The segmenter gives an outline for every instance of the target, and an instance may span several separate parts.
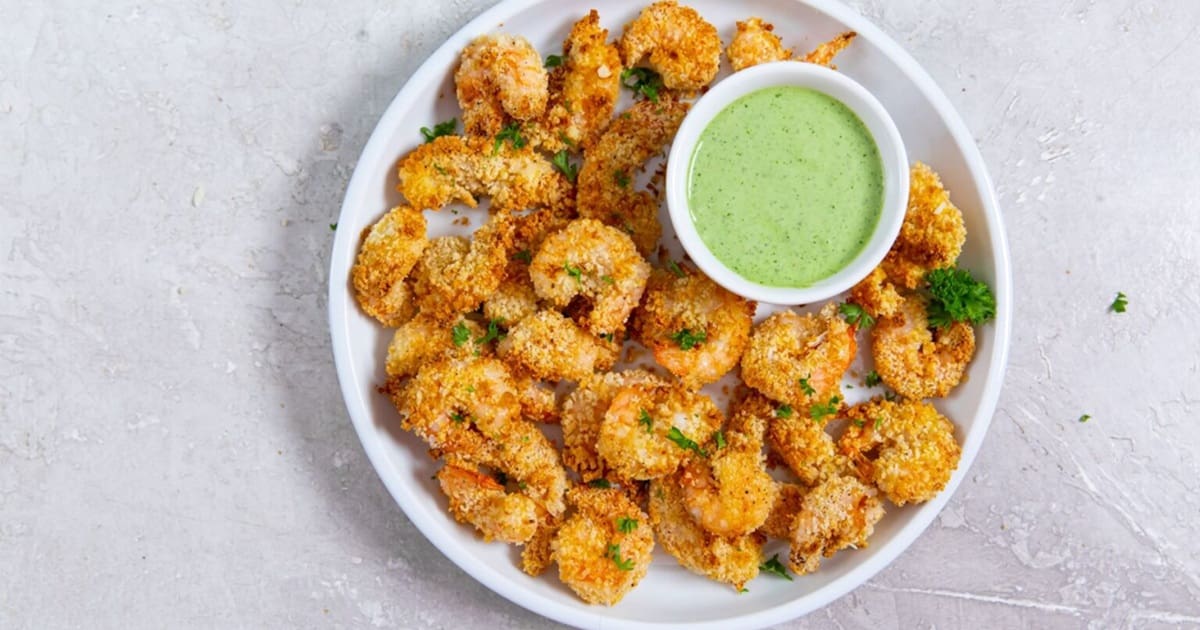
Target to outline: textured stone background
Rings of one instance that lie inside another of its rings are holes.
[[[410,73],[444,38],[491,3],[485,0],[337,3],[184,1],[165,3],[0,0],[0,627],[220,627],[549,627],[554,625],[493,595],[443,558],[405,519],[369,466],[345,416],[331,363],[324,299],[330,230],[355,159],[382,110]],[[999,411],[974,472],[933,527],[888,570],[836,604],[788,626],[826,628],[1200,626],[1198,411],[1200,407],[1200,264],[1200,3],[1182,0],[857,1],[853,4],[909,48],[947,92],[978,139],[998,187],[1011,242],[1017,300],[1011,363]],[[1105,309],[1118,289],[1129,294],[1130,311],[1118,317]]]

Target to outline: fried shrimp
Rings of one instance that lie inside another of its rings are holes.
[[[649,55],[648,65],[662,76],[664,87],[689,93],[700,89],[713,81],[720,67],[721,43],[717,29],[692,8],[678,5],[674,0],[661,0],[645,8],[636,19],[626,25],[620,44],[621,53],[626,66],[632,67]]]
[[[635,384],[618,389],[601,423],[596,449],[609,467],[622,479],[648,480],[665,476],[675,471],[684,461],[689,452],[706,452],[702,445],[708,442],[724,422],[721,412],[708,397],[677,385],[664,386],[659,385]]]
[[[756,17],[752,17],[747,20],[736,22],[736,33],[727,50],[727,54],[734,71],[739,71],[745,68],[764,63],[789,60],[794,52],[784,47],[779,36],[773,32],[774,26]]]
[[[536,577],[544,573],[553,562],[553,551],[552,544],[562,523],[557,519],[545,518],[538,526],[533,536],[526,543],[521,553],[522,569],[526,574]]]
[[[542,115],[546,107],[548,95],[548,80],[541,56],[524,37],[499,34],[479,36],[462,51],[460,64],[455,74],[457,97],[462,110],[463,123],[468,135],[491,138],[500,131],[510,117],[517,120],[530,120]]]
[[[470,320],[460,319],[452,326],[442,319],[419,313],[416,317],[400,326],[395,332],[388,348],[386,364],[386,371],[389,377],[408,377],[413,375],[426,363],[447,354],[466,356],[479,352],[489,351],[488,347],[477,345],[474,340],[483,337],[485,331],[479,324]]]
[[[725,432],[716,442],[709,458],[692,456],[684,464],[677,479],[683,488],[683,499],[689,513],[702,528],[720,536],[733,537],[748,534],[758,529],[767,519],[776,499],[777,484],[766,471],[762,437],[766,427],[765,419],[753,416],[738,419],[742,429]]]
[[[768,516],[758,531],[771,538],[786,540],[790,540],[795,519],[802,507],[806,489],[801,486],[791,483],[777,482],[777,491],[775,501],[771,508]]]
[[[490,476],[477,471],[453,465],[445,465],[436,475],[442,490],[448,499],[450,512],[458,522],[468,523],[474,526],[486,541],[497,540],[508,543],[523,544],[534,536],[541,512],[536,502],[524,495],[507,493],[504,487]]]
[[[822,424],[813,420],[810,415],[786,406],[777,405],[759,393],[752,393],[734,404],[731,421],[732,426],[759,424],[765,425],[767,438],[773,452],[783,460],[804,485],[811,485],[841,469],[845,464],[839,460],[833,441],[823,428]]]
[[[654,543],[648,516],[620,490],[576,487],[569,490],[568,499],[574,510],[558,530],[552,542],[553,560],[558,564],[560,579],[587,603],[611,605],[618,603],[645,576],[651,560]]]
[[[513,148],[510,143],[499,143],[491,138],[475,137],[442,136],[418,147],[400,161],[397,172],[399,183],[397,188],[414,208],[439,210],[451,202],[458,201],[474,208],[477,204],[476,196],[489,196],[493,210],[522,210],[530,208],[569,208],[573,201],[573,186],[565,176],[556,170],[552,162],[529,147]]]
[[[832,60],[856,38],[857,33],[853,31],[848,31],[840,34],[833,39],[822,44],[805,56],[802,60],[805,62],[826,66],[833,68]]]
[[[562,405],[560,419],[563,436],[563,462],[569,469],[575,471],[585,483],[612,475],[597,451],[597,443],[605,414],[619,390],[624,387],[637,384],[658,385],[668,385],[664,379],[643,370],[625,371],[591,375],[583,379],[575,390],[565,398]]]
[[[902,297],[893,284],[889,281],[886,273],[882,267],[876,267],[867,277],[851,288],[848,300],[862,307],[873,317],[884,317],[893,315],[898,311],[903,301]]]
[[[758,575],[764,536],[755,533],[734,537],[722,537],[705,530],[692,517],[684,500],[684,491],[677,478],[670,477],[651,482],[649,490],[649,515],[658,541],[666,551],[688,570],[711,579],[730,584],[739,592],[746,583]]]
[[[513,225],[501,215],[497,215],[477,230],[469,242],[459,237],[444,237],[433,240],[426,254],[413,270],[415,299],[422,312],[445,319],[457,314],[475,310],[485,298],[491,295],[503,280],[508,258],[507,254]]]
[[[873,533],[875,524],[882,518],[884,511],[875,489],[865,485],[853,477],[835,476],[819,484],[804,496],[800,510],[793,522],[791,536],[790,568],[799,575],[810,574],[819,568],[821,557],[831,557],[838,551],[847,547],[866,547],[868,537]]]
[[[878,399],[849,408],[845,414],[852,422],[837,443],[842,453],[849,457],[862,480],[875,485],[891,501],[899,506],[912,502],[920,503],[931,499],[946,486],[959,461],[961,449],[954,437],[954,425],[930,404],[918,401],[887,401]]]
[[[399,326],[412,317],[416,310],[412,302],[410,290],[405,281],[429,243],[426,237],[426,220],[422,212],[407,206],[399,206],[394,208],[371,227],[361,246],[351,273],[356,298],[364,312],[389,327]]]
[[[600,27],[598,13],[594,9],[588,15],[576,22],[563,45],[562,65],[554,69],[550,76],[550,101],[545,116],[528,130],[531,142],[545,150],[555,152],[565,149],[591,148],[611,119],[620,89],[621,58],[615,45],[608,43],[608,31]]]
[[[893,315],[881,318],[872,330],[872,353],[877,371],[884,383],[906,398],[919,399],[945,396],[960,383],[975,350],[974,330],[969,322],[955,322],[946,328],[929,328],[925,298],[915,294],[907,297]]]
[[[742,376],[746,384],[775,400],[790,405],[803,414],[813,404],[825,404],[840,396],[840,380],[853,360],[857,348],[853,330],[837,313],[837,304],[829,303],[816,315],[799,315],[791,311],[782,311],[774,314],[757,326],[752,334],[746,351],[742,358]]]
[[[638,340],[652,351],[657,362],[693,389],[718,380],[737,365],[748,343],[756,304],[726,290],[686,263],[672,267],[672,271],[657,270],[652,273],[641,305],[634,314],[633,327]]]
[[[901,288],[913,289],[922,285],[926,273],[934,269],[952,266],[960,255],[966,236],[962,213],[951,201],[937,174],[925,164],[917,163],[911,167],[909,200],[906,214],[898,237],[881,265],[890,281]]]
[[[672,140],[688,109],[687,104],[665,99],[658,102],[640,101],[615,119],[588,154],[578,176],[577,209],[581,217],[596,219],[630,234],[643,256],[650,256],[655,251],[663,228],[658,220],[659,200],[656,194],[635,189],[634,182],[637,173],[649,159],[660,152]]]
[[[602,339],[579,328],[574,322],[555,311],[541,310],[524,318],[510,329],[506,337],[498,346],[498,354],[505,360],[536,378],[553,381],[564,380],[579,381],[598,370],[607,370],[616,362],[620,349],[620,344]]]
[[[407,386],[395,393],[393,399],[403,419],[402,426],[418,435],[434,449],[450,455],[467,458],[476,463],[488,461],[488,437],[505,425],[520,420],[519,396],[509,371],[502,362],[494,358],[469,356],[464,358],[447,357],[425,364]]]
[[[629,236],[619,230],[590,219],[578,219],[568,224],[566,228],[547,236],[531,262],[530,275],[537,294],[559,308],[565,308],[577,297],[585,298],[592,307],[585,320],[586,327],[595,334],[610,334],[620,331],[641,297],[650,273],[650,267],[638,252]]]

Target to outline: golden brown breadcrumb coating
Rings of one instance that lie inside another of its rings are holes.
[[[690,94],[712,82],[720,68],[721,43],[717,29],[690,7],[678,5],[674,0],[660,0],[642,10],[638,17],[626,26],[620,42],[621,53],[626,66],[635,66],[648,55],[648,65],[662,76],[664,87]]]
[[[612,605],[617,603],[645,576],[652,558],[654,543],[648,516],[620,490],[593,488],[580,486],[571,489],[568,498],[574,510],[559,529],[552,543],[554,561],[558,564],[560,579],[587,603]]]
[[[540,54],[524,37],[501,34],[490,34],[477,37],[461,53],[460,64],[455,73],[456,94],[461,107],[464,127],[468,135],[490,139],[500,132],[508,120],[530,120],[541,116],[546,108],[548,96],[548,78]]]
[[[861,479],[876,486],[890,500],[897,505],[930,500],[946,486],[959,461],[961,449],[954,437],[955,426],[930,404],[918,401],[889,401],[876,399],[847,409],[844,415],[852,421],[838,442],[841,452],[852,460]]]
[[[792,311],[778,311],[755,327],[742,360],[742,377],[746,384],[776,401],[790,405],[798,414],[807,415],[812,404],[827,404],[834,396],[841,397],[840,381],[856,355],[855,332],[837,312],[837,304],[829,303],[817,314],[800,315]]]
[[[507,337],[499,344],[498,351],[503,359],[536,378],[553,381],[564,380],[579,381],[596,371],[610,369],[617,360],[620,348],[620,344],[601,339],[581,329],[572,321],[556,311],[541,310],[524,318],[508,331]]]
[[[922,286],[926,272],[934,269],[952,266],[960,255],[966,236],[962,213],[952,202],[938,175],[924,164],[917,162],[911,168],[908,206],[900,234],[881,265],[891,282],[902,288],[913,289]]]
[[[597,444],[604,417],[616,394],[623,387],[636,384],[668,384],[664,379],[643,370],[630,370],[621,372],[610,372],[587,376],[563,402],[560,417],[563,435],[563,461],[566,466],[577,473],[585,483],[602,478],[619,482],[618,476],[612,473],[597,451]]]
[[[387,327],[397,327],[412,317],[416,310],[405,281],[429,243],[426,237],[426,220],[421,212],[407,206],[399,206],[392,209],[371,227],[359,250],[351,275],[356,299],[364,311]]]
[[[789,567],[800,576],[818,570],[822,556],[831,557],[838,551],[847,547],[863,548],[867,546],[867,539],[873,533],[875,524],[882,518],[884,511],[875,489],[865,485],[853,477],[835,476],[821,483],[805,494],[791,528],[791,550],[789,556]]]
[[[820,45],[803,58],[804,62],[827,66],[835,68],[832,64],[833,59],[853,41],[856,37],[858,33],[851,31],[847,31],[840,34],[833,39]]]
[[[960,383],[975,350],[974,330],[969,322],[953,322],[946,328],[930,328],[927,319],[926,299],[914,293],[906,298],[893,315],[880,318],[872,330],[872,354],[877,372],[884,383],[906,398],[917,399],[946,396]]]
[[[727,54],[734,72],[759,64],[791,59],[793,51],[783,46],[780,37],[773,32],[774,26],[755,16],[736,23],[736,33],[727,50]]]

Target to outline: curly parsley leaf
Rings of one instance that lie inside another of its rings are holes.
[[[552,163],[555,168],[564,174],[567,179],[572,182],[576,181],[578,175],[579,167],[571,163],[568,151],[564,149],[555,154],[552,159]]]
[[[521,127],[521,123],[517,122],[504,127],[495,137],[492,155],[496,155],[505,141],[508,141],[510,146],[515,149],[522,149],[526,144],[526,140],[520,133]]]
[[[1118,292],[1116,297],[1109,307],[1112,312],[1118,313],[1122,313],[1126,312],[1127,303],[1127,296],[1122,292]]]
[[[638,527],[638,520],[627,517],[621,517],[617,519],[617,525],[619,532],[627,534],[633,532]]]
[[[454,135],[457,129],[457,118],[448,119],[450,120],[435,124],[433,128],[423,127],[420,130],[426,144],[441,136]]]
[[[820,422],[826,417],[837,413],[839,408],[840,398],[834,395],[826,404],[818,403],[813,405],[810,409],[810,416],[816,422]]]
[[[839,310],[845,320],[852,325],[861,328],[869,327],[874,325],[875,319],[859,305],[853,303],[847,302],[839,305]]]
[[[646,68],[636,67],[623,70],[620,76],[621,85],[633,91],[635,96],[640,96],[654,102],[659,102],[659,93],[664,87],[661,75],[653,70]]]
[[[931,326],[942,328],[949,327],[952,323],[966,321],[977,326],[994,318],[996,305],[994,295],[986,284],[973,278],[969,271],[953,268],[931,270],[925,277],[932,298],[927,306],[928,321]]]
[[[788,572],[785,566],[778,560],[778,554],[774,554],[768,561],[759,566],[760,571],[775,574],[788,580],[789,581],[794,581],[792,576]]]
[[[681,448],[692,451],[703,457],[708,457],[708,453],[695,442],[682,433],[678,428],[673,426],[667,434],[667,438]]]
[[[677,343],[682,350],[690,350],[706,341],[706,332],[703,330],[693,331],[687,328],[684,328],[669,336],[669,338]]]
[[[455,346],[460,347],[470,339],[471,333],[465,322],[460,321],[452,329],[452,339]]]

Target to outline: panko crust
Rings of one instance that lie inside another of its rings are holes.
[[[731,425],[740,425],[755,422],[765,424],[767,440],[773,452],[783,460],[804,485],[811,485],[835,473],[845,465],[839,460],[833,440],[825,431],[822,423],[814,422],[807,413],[800,413],[793,409],[790,414],[781,414],[779,405],[759,393],[751,393],[736,404],[732,416]]]
[[[888,278],[882,267],[877,267],[866,277],[850,289],[849,301],[859,305],[875,318],[890,316],[896,313],[903,302],[903,298]]]
[[[906,298],[894,314],[880,319],[872,330],[872,354],[877,372],[883,382],[905,398],[917,399],[946,396],[960,383],[975,352],[974,330],[969,322],[955,322],[946,328],[930,328],[927,319],[926,300],[914,293]]]
[[[736,33],[727,50],[727,54],[734,72],[759,64],[787,60],[792,57],[793,51],[784,47],[779,36],[773,32],[774,26],[757,17],[752,17],[746,20],[736,22]]]
[[[849,46],[856,37],[857,33],[853,31],[847,31],[840,34],[833,39],[820,45],[801,59],[805,62],[826,66],[837,69],[832,63],[834,58],[847,47]]]
[[[853,360],[857,347],[853,328],[837,314],[837,304],[829,303],[817,314],[800,315],[792,311],[781,311],[772,315],[755,327],[741,362],[742,377],[746,384],[774,400],[791,405],[800,416],[807,416],[811,404],[828,404],[834,396],[841,397],[841,379]],[[803,383],[812,388],[813,393],[807,393]]]
[[[472,341],[483,336],[485,330],[476,322],[462,318],[451,324],[446,320],[420,313],[415,317],[402,325],[395,331],[388,348],[385,368],[389,377],[407,377],[415,375],[421,366],[444,355],[465,357],[478,351],[490,353],[490,347],[481,347]],[[465,342],[456,345],[453,332],[456,325],[467,331],[468,337]]]
[[[854,463],[854,468],[863,481],[874,484],[890,501],[900,506],[913,502],[919,503],[930,500],[945,488],[960,459],[962,449],[954,437],[955,426],[931,404],[918,401],[889,401],[878,399],[846,409],[845,416],[852,421],[838,442],[839,450]]]
[[[630,370],[621,372],[611,372],[586,376],[571,394],[563,401],[560,418],[563,435],[563,461],[566,466],[577,473],[584,482],[600,479],[620,480],[609,469],[596,449],[604,416],[620,388],[636,384],[667,385],[666,380],[643,370]]]
[[[548,96],[548,78],[540,53],[523,37],[504,34],[490,34],[477,37],[461,53],[460,64],[455,73],[456,93],[462,112],[463,123],[468,135],[491,138],[501,131],[508,119],[530,120],[542,115],[546,108]]]
[[[558,565],[560,579],[586,602],[593,604],[614,605],[639,583],[646,573],[652,558],[654,543],[648,516],[620,490],[578,486],[569,490],[568,499],[575,510],[558,530],[552,544],[553,559]]]
[[[774,539],[790,540],[795,519],[803,505],[803,500],[807,492],[806,488],[796,484],[781,482],[777,482],[777,491],[774,503],[767,518],[758,530],[759,533]]]
[[[416,309],[405,281],[429,243],[426,234],[427,224],[423,213],[408,206],[396,206],[372,226],[362,244],[351,272],[351,277],[356,299],[363,311],[387,327],[397,327],[415,315]]]
[[[648,65],[662,76],[664,87],[690,94],[711,83],[720,69],[721,43],[717,29],[692,8],[680,5],[674,0],[660,0],[642,10],[638,17],[626,25],[619,46],[626,66],[633,67],[648,55]]]
[[[938,175],[928,165],[918,162],[911,167],[909,201],[899,236],[881,265],[891,282],[901,288],[914,289],[922,286],[926,273],[934,269],[952,266],[960,255],[966,236],[964,220],[961,212],[952,202]]]
[[[540,516],[537,504],[527,497],[517,494],[508,494],[502,486],[491,477],[480,472],[448,464],[436,473],[436,477],[443,492],[448,500],[448,510],[457,522],[472,524],[486,541],[498,540],[507,543],[522,544],[534,536]]]
[[[832,557],[837,551],[849,547],[862,548],[867,546],[868,537],[873,533],[875,524],[882,518],[884,511],[875,488],[865,485],[854,477],[835,476],[817,485],[802,498],[801,507],[792,524],[789,567],[800,576],[818,570],[822,557]]]
[[[596,449],[608,467],[621,479],[646,480],[659,478],[672,473],[684,463],[689,452],[679,439],[671,439],[672,431],[677,429],[682,438],[693,441],[700,449],[724,423],[724,416],[709,397],[676,384],[664,385],[638,383],[620,388],[614,396],[601,424]]]
[[[553,310],[541,310],[524,318],[510,329],[506,337],[498,346],[498,354],[506,361],[535,378],[552,381],[567,380],[578,382],[598,370],[608,370],[616,363],[620,350],[620,344],[601,339],[583,330],[571,320]]]
[[[422,258],[413,271],[416,300],[421,311],[432,316],[446,319],[477,309],[485,298],[493,294],[505,276],[513,227],[502,215],[496,215],[474,233],[469,241],[460,237],[444,237],[434,240],[428,250],[428,255]]]

